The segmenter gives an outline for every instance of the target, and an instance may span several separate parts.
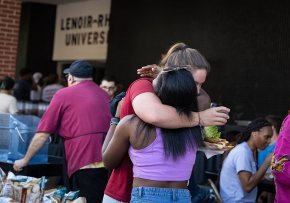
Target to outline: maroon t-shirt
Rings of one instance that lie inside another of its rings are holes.
[[[125,202],[129,202],[131,194],[133,179],[132,163],[130,159],[128,153],[121,163],[119,167],[114,169],[111,175],[106,187],[105,194],[119,201]],[[135,114],[132,103],[135,97],[143,93],[150,92],[154,92],[152,84],[152,80],[148,78],[142,78],[133,82],[128,89],[122,105],[121,113],[120,117],[122,118],[127,115]]]
[[[101,153],[103,138],[103,134],[108,131],[111,116],[109,103],[110,99],[106,92],[105,92],[97,85],[92,81],[84,81],[76,85],[59,90],[53,97],[49,106],[42,118],[38,127],[37,132],[53,133],[57,131],[65,140],[64,144],[65,146],[66,158],[68,166],[68,175],[70,176],[82,167],[94,162],[98,162],[102,160],[102,151]]]

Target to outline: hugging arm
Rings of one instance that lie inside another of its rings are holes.
[[[137,116],[143,120],[143,121],[159,127],[171,129],[185,127],[191,127],[196,126],[200,124],[205,126],[210,125],[224,125],[229,117],[226,113],[222,113],[222,111],[227,112],[231,111],[225,107],[217,107],[208,109],[204,111],[198,113],[196,112],[192,112],[191,119],[183,115],[179,115],[176,110],[176,109],[170,106],[162,104],[160,100],[154,93],[150,92],[146,92],[136,96],[133,100],[132,104],[135,112]]]
[[[102,151],[102,156],[104,164],[107,169],[113,169],[117,167],[121,162],[126,154],[127,154],[130,143],[129,144],[130,132],[130,125],[129,120],[131,116],[126,116],[119,122],[118,126],[114,125],[115,124],[111,125],[105,140],[105,143],[107,143],[107,146],[103,146]]]

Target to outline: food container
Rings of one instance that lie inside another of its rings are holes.
[[[15,160],[23,158],[26,153],[30,143],[35,133],[40,120],[40,118],[36,116],[28,115],[24,115],[0,114],[0,129],[1,137],[0,151],[1,155],[0,157],[0,161],[9,162],[14,162]],[[48,144],[47,142],[31,160],[28,164],[36,164],[47,163],[48,157]]]

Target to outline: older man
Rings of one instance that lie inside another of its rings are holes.
[[[64,144],[68,168],[67,170],[71,186],[71,190],[80,190],[80,196],[86,197],[88,203],[92,203],[101,202],[107,181],[107,172],[103,166],[101,148],[102,148],[103,136],[108,130],[110,121],[109,96],[97,85],[92,80],[93,67],[87,61],[77,60],[71,64],[70,68],[63,70],[68,77],[68,87],[60,90],[54,95],[48,108],[41,120],[36,133],[30,145],[26,154],[23,159],[15,161],[14,166],[14,170],[19,171],[28,164],[30,160],[44,144],[50,134],[56,131],[65,139]]]

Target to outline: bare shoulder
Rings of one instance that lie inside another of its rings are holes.
[[[140,120],[136,115],[132,114],[133,115],[128,115],[122,118],[119,123],[118,126],[123,126],[121,127],[126,128],[130,130],[135,130],[137,125],[137,124]]]
[[[137,121],[138,120],[140,119],[134,114],[130,114],[132,115],[127,115],[120,120],[120,124],[122,123],[126,124],[124,123],[132,123]]]

